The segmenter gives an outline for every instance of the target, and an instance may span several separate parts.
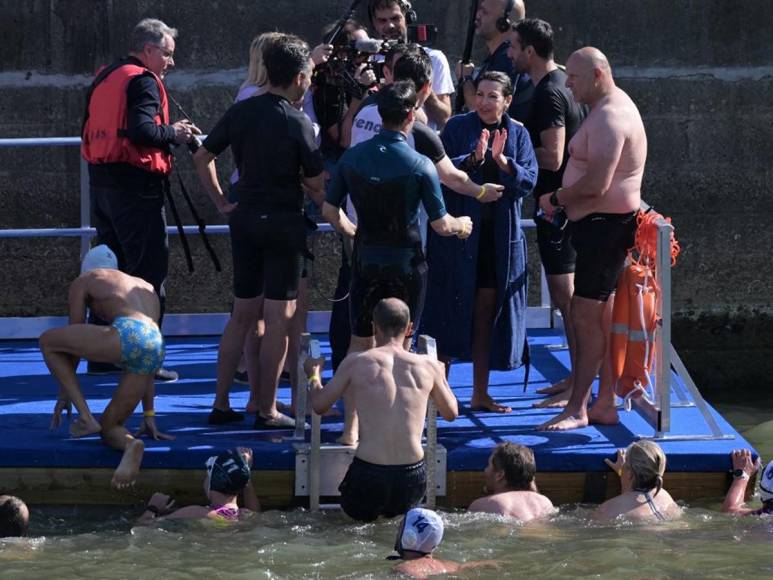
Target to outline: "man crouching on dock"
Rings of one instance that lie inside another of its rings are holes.
[[[157,430],[153,414],[154,374],[163,362],[165,351],[164,342],[157,324],[160,311],[159,301],[152,285],[145,281],[118,271],[116,256],[103,244],[90,250],[84,258],[80,275],[70,286],[68,299],[69,311],[69,326],[48,330],[40,337],[40,346],[45,362],[60,386],[58,400],[54,410],[51,427],[59,427],[62,412],[70,414],[72,403],[80,414],[70,427],[70,434],[76,438],[100,432],[104,443],[124,453],[112,479],[113,487],[121,489],[134,483],[139,470],[144,450],[144,443],[130,434],[123,424],[142,399],[145,419],[138,435],[145,433],[156,439],[171,439]],[[119,383],[99,422],[93,416],[80,390],[75,371],[82,357],[90,361],[118,364],[124,369]],[[111,325],[107,326],[84,324],[87,307]]]
[[[378,516],[395,517],[420,504],[426,492],[426,473],[421,439],[429,396],[434,401],[441,416],[450,421],[458,417],[458,404],[446,380],[443,364],[435,360],[406,351],[402,345],[410,329],[410,314],[408,306],[399,299],[390,298],[379,301],[372,312],[376,347],[367,351],[351,353],[342,362],[333,378],[323,387],[319,377],[325,359],[307,359],[304,366],[311,389],[311,401],[315,412],[323,414],[349,389],[360,419],[359,444],[353,461],[340,487],[342,509],[353,519],[365,522],[374,521]]]

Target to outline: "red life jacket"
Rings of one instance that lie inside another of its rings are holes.
[[[138,75],[150,73],[157,82],[160,96],[160,111],[154,118],[156,125],[167,124],[169,118],[167,93],[159,77],[144,67],[130,63],[125,63],[101,71],[97,76],[90,90],[85,121],[83,126],[81,150],[83,158],[91,164],[126,163],[152,173],[167,175],[172,171],[172,155],[157,147],[138,145],[129,140],[125,135],[127,127],[127,87],[129,82]]]

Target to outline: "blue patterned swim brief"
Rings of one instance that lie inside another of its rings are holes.
[[[119,317],[114,320],[111,326],[118,331],[121,347],[121,361],[120,365],[125,371],[136,374],[153,375],[163,362],[165,354],[165,347],[163,338],[156,324],[142,321],[127,317]]]

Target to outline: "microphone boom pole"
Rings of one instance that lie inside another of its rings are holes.
[[[471,60],[473,44],[475,32],[475,24],[476,14],[478,10],[479,0],[471,0],[470,7],[470,12],[462,58],[462,64],[469,64]],[[464,74],[458,79],[456,96],[455,100],[454,113],[457,114],[461,112],[465,104],[464,95]]]

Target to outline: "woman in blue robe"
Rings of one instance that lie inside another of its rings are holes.
[[[445,360],[462,359],[473,361],[473,382],[472,409],[508,413],[510,408],[495,402],[488,393],[489,370],[511,370],[528,361],[528,348],[526,340],[527,284],[525,239],[520,228],[522,198],[529,195],[536,184],[538,165],[527,130],[509,118],[505,112],[512,101],[512,85],[508,76],[498,72],[487,72],[478,79],[476,90],[476,111],[450,118],[441,136],[449,159],[478,183],[494,182],[504,186],[503,197],[490,203],[482,203],[474,198],[458,194],[444,187],[443,191],[447,210],[452,215],[467,215],[473,219],[473,233],[466,241],[441,237],[430,231],[427,244],[428,282],[421,332],[436,338],[440,356]]]

